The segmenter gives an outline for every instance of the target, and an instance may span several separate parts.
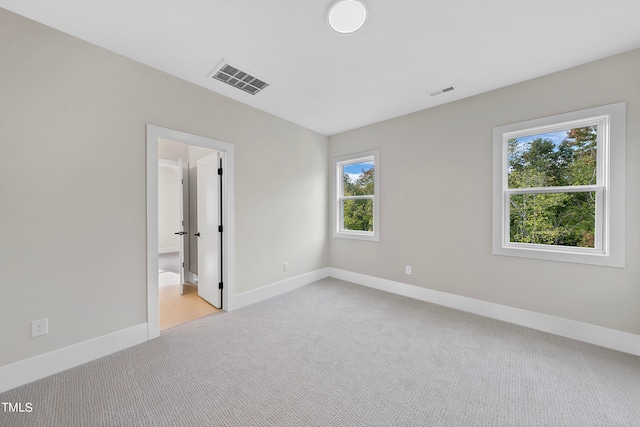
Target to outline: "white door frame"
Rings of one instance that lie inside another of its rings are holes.
[[[176,202],[179,207],[180,215],[182,222],[175,227],[180,231],[184,231],[189,229],[188,201],[188,163],[184,163],[180,160],[159,159],[158,163],[159,167],[165,167],[174,169],[177,174],[180,196]],[[177,246],[180,254],[180,282],[179,286],[181,296],[183,293],[184,283],[187,279],[189,260],[189,243],[185,244],[185,235],[180,235],[180,244]],[[183,165],[186,165],[187,167],[183,169]]]
[[[178,159],[177,163],[179,186],[179,232],[184,234],[179,235],[180,239],[179,249],[179,258],[180,282],[179,287],[180,295],[184,295],[184,284],[188,276],[190,261],[190,255],[188,235],[189,225],[189,198],[188,163],[183,162],[182,159]]]
[[[223,275],[222,280],[224,284],[222,300],[224,311],[232,311],[235,307],[235,235],[234,212],[234,145],[229,143],[158,126],[147,124],[147,232],[147,310],[148,340],[160,336],[158,265],[157,249],[158,245],[158,139],[168,140],[186,144],[199,146],[223,152],[223,223],[224,227],[223,238]]]

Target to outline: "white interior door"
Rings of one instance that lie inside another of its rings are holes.
[[[179,205],[179,232],[177,233],[180,237],[179,242],[179,250],[180,294],[183,294],[187,268],[186,265],[188,245],[188,229],[187,225],[188,217],[188,194],[188,164],[179,159],[178,162],[179,197],[178,195]]]
[[[216,152],[197,160],[197,231],[196,235],[198,240],[198,295],[217,308],[221,308],[221,299],[219,287],[219,260],[220,234],[218,228],[220,224],[219,214],[220,210],[219,177],[218,172],[220,152]]]

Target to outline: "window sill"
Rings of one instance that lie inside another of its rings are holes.
[[[373,233],[357,232],[339,231],[341,232],[334,232],[333,237],[347,239],[359,240],[372,241],[379,241],[379,236],[374,235]]]
[[[576,263],[603,266],[625,268],[625,261],[623,256],[618,256],[608,255],[602,252],[582,250],[570,251],[572,250],[564,248],[557,250],[551,248],[541,247],[539,248],[530,246],[522,247],[510,247],[501,246],[494,247],[492,251],[494,255],[506,256],[535,259],[563,262]]]

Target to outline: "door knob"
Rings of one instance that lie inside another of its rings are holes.
[[[187,234],[186,232],[182,231],[178,232],[174,233],[174,234],[182,236],[183,235]]]
[[[200,233],[198,232],[199,233],[195,233],[194,236],[200,237]]]

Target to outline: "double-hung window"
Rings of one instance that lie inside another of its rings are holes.
[[[366,152],[345,156],[334,159],[335,175],[334,224],[334,237],[379,241],[379,160],[379,150]]]
[[[625,123],[626,107],[625,102],[519,123],[494,128],[494,203],[493,254],[624,267],[624,167]]]

